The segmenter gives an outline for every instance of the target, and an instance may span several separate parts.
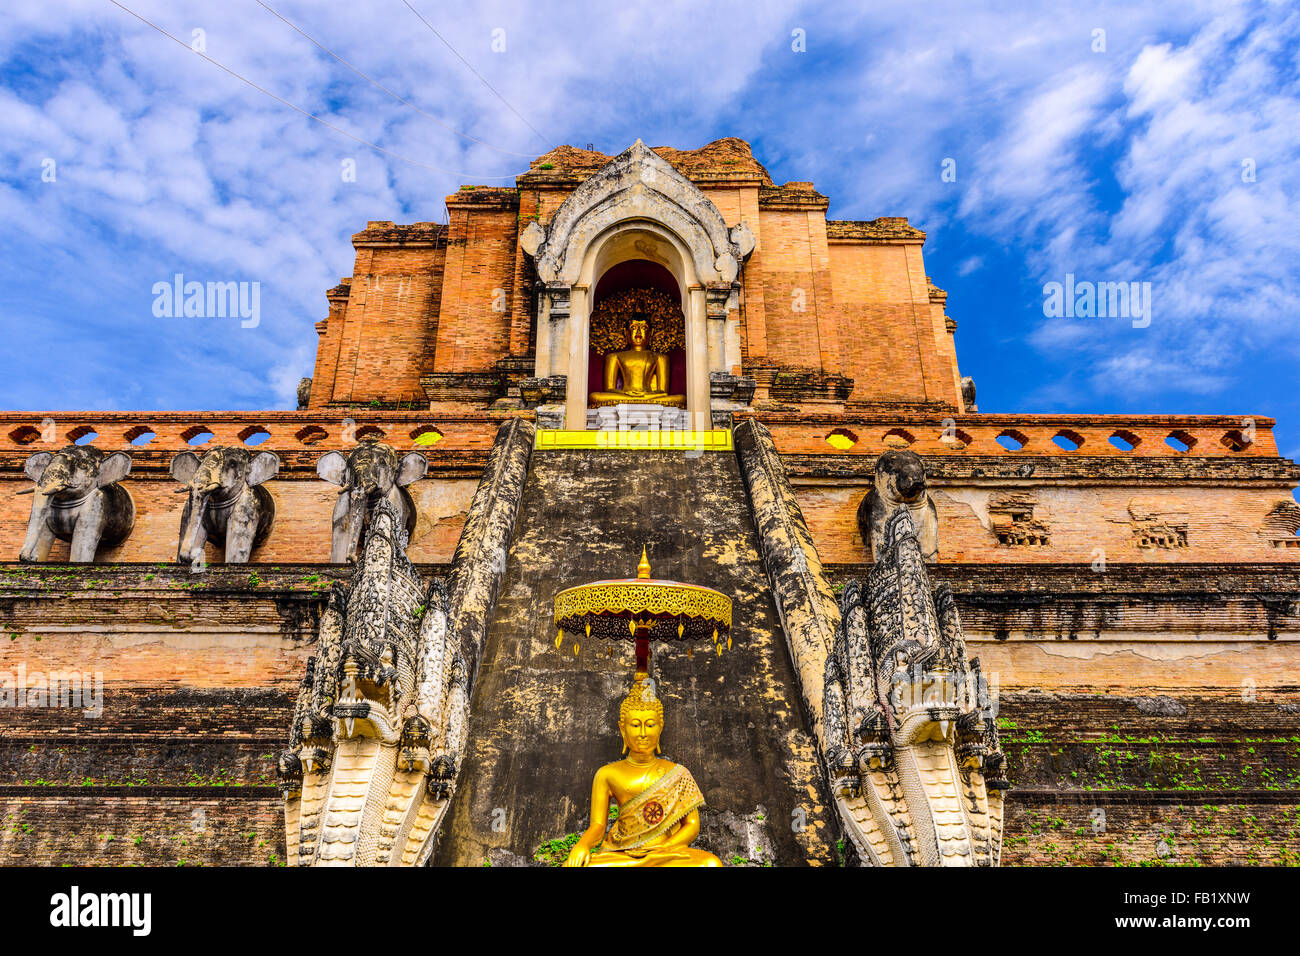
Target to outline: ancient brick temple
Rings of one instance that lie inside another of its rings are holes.
[[[901,217],[836,222],[811,182],[775,183],[744,141],[725,138],[693,151],[635,145],[615,157],[563,146],[535,160],[511,188],[465,186],[447,200],[449,224],[373,222],[355,236],[353,273],[327,292],[315,366],[295,412],[0,412],[0,859],[7,863],[299,863],[507,865],[559,862],[585,825],[593,772],[619,755],[617,720],[632,661],[626,646],[557,636],[551,601],[563,588],[633,574],[644,546],[656,577],[710,587],[732,599],[731,647],[655,650],[666,754],[691,770],[706,799],[698,845],[730,864],[1293,863],[1300,852],[1300,543],[1299,466],[1279,456],[1268,417],[984,414],[960,370],[947,297],[926,275],[923,232]]]

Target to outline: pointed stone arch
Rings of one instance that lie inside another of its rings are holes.
[[[716,204],[674,167],[639,140],[586,180],[561,204],[547,226],[532,221],[519,237],[522,249],[533,258],[545,295],[538,307],[537,379],[555,382],[562,375],[566,381],[566,427],[585,428],[586,340],[591,294],[618,238],[636,233],[661,244],[683,295],[688,341],[688,406],[699,427],[709,427],[709,374],[739,363],[739,329],[725,330],[740,264],[752,251],[755,243],[751,230],[743,223],[729,228]]]
[[[539,277],[547,284],[558,283],[571,286],[579,280],[583,257],[592,240],[612,226],[637,218],[657,223],[675,233],[690,248],[694,268],[702,284],[730,283],[735,279],[740,262],[753,248],[752,235],[744,225],[730,231],[718,207],[678,170],[639,140],[584,182],[564,201],[545,230],[536,221],[528,226],[521,238],[525,251],[534,256]]]

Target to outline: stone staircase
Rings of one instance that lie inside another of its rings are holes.
[[[457,797],[434,858],[435,864],[520,865],[535,863],[538,848],[586,828],[592,776],[600,765],[620,757],[616,709],[627,689],[633,665],[632,644],[578,646],[568,638],[556,649],[551,598],[566,587],[604,578],[633,577],[644,544],[655,576],[713,587],[734,599],[733,647],[718,657],[711,645],[698,648],[689,659],[685,647],[655,648],[654,669],[666,711],[664,754],[690,768],[708,800],[698,844],[729,863],[834,864],[836,839],[818,782],[820,775],[777,614],[758,551],[757,537],[737,459],[729,453],[534,451],[506,570],[472,703],[469,747]]]

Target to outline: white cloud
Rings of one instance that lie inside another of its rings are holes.
[[[690,147],[725,134],[752,138],[777,179],[811,179],[832,198],[834,217],[908,216],[932,233],[964,231],[959,263],[930,258],[931,274],[984,281],[998,245],[1022,259],[1028,289],[1072,271],[1081,277],[1153,281],[1158,315],[1142,335],[1119,322],[1075,329],[1057,320],[1017,331],[1041,350],[1073,349],[1072,399],[1101,405],[1145,387],[1209,391],[1241,379],[1257,350],[1296,349],[1300,276],[1298,91],[1300,18],[1289,6],[1192,2],[1009,10],[995,3],[810,5],[662,2],[647,7],[493,2],[459,10],[419,0],[416,5],[548,139],[616,151],[635,140]],[[277,104],[100,0],[18,0],[0,25],[0,275],[19,294],[0,307],[0,328],[31,327],[82,345],[53,378],[34,381],[20,356],[0,360],[0,407],[113,404],[291,406],[298,376],[309,373],[325,291],[352,268],[350,236],[371,219],[443,219],[443,198],[462,182],[497,182],[526,168],[527,159],[468,143],[375,91],[256,5],[123,0],[183,39],[202,26],[210,55],[333,124],[416,160],[469,175],[440,174],[387,159]],[[268,2],[376,79],[460,129],[502,147],[536,155],[546,146],[399,4]],[[262,280],[264,321],[253,334],[193,325],[161,326],[148,312],[150,284],[177,271],[207,278]],[[955,295],[948,305],[962,324],[1007,320]],[[40,183],[40,160],[49,155],[60,163],[57,184]],[[344,184],[338,172],[345,157],[357,160],[358,182]],[[939,180],[944,157],[957,159],[957,183]],[[808,53],[790,50],[794,27],[806,30]],[[507,53],[489,50],[494,28],[506,30]],[[1096,27],[1107,29],[1108,52],[1090,49]],[[1256,182],[1240,180],[1246,158],[1256,162]]]

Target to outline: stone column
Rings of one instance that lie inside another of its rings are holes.
[[[688,309],[686,317],[687,385],[687,406],[690,417],[690,429],[704,430],[711,428],[711,406],[709,368],[709,347],[707,331],[706,296],[705,289],[701,287],[688,289]]]
[[[706,295],[708,358],[708,373],[730,371],[725,362],[726,291],[709,289]]]
[[[548,377],[552,374],[551,366],[552,354],[551,313],[551,295],[543,293],[537,296],[537,315],[534,376],[540,379]]]
[[[576,286],[571,289],[567,342],[567,381],[565,427],[569,429],[581,430],[586,428],[586,417],[588,393],[589,319],[589,290],[582,286]]]
[[[568,338],[571,326],[570,321],[571,289],[565,287],[547,289],[546,300],[546,325],[544,329],[539,324],[538,337],[538,378],[566,375],[568,371]],[[546,357],[544,373],[542,361],[543,351]],[[544,338],[546,345],[540,344]]]
[[[724,346],[723,350],[724,354],[723,370],[731,374],[740,375],[742,368],[742,356],[739,299],[738,290],[732,290],[725,305],[724,331],[723,336]]]

